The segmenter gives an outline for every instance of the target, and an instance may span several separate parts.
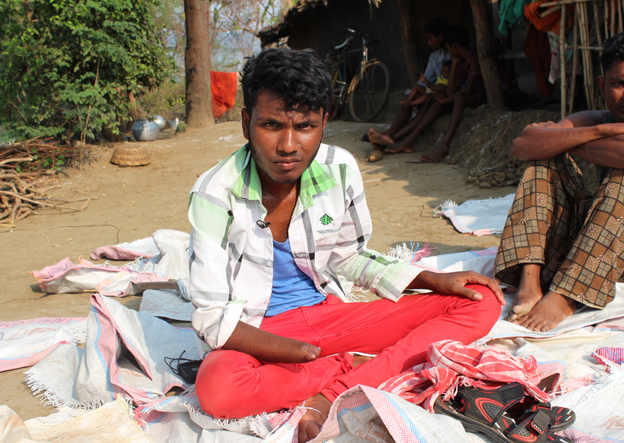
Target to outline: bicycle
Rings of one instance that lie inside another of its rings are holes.
[[[329,70],[334,86],[332,104],[329,110],[329,119],[333,120],[338,114],[345,103],[349,102],[349,111],[354,120],[360,122],[369,122],[377,116],[387,101],[390,87],[390,76],[388,68],[380,61],[376,59],[369,59],[368,55],[370,47],[377,41],[366,35],[350,29],[345,30],[348,35],[345,41],[334,48],[327,61]],[[348,73],[349,66],[344,54],[362,52],[362,59],[359,70],[351,79],[347,89]],[[347,50],[355,36],[360,36],[362,40],[362,48],[354,50]]]

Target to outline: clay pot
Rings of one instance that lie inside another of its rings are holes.
[[[127,145],[119,146],[114,151],[110,161],[112,163],[121,166],[140,166],[150,164],[150,155],[146,149],[141,146],[131,145]]]
[[[145,119],[141,119],[136,121],[132,127],[132,131],[134,138],[138,141],[152,141],[157,139],[160,130],[158,125],[154,122]]]
[[[166,128],[167,124],[165,120],[162,116],[158,115],[155,115],[153,118],[153,122],[157,125],[160,131],[164,130]]]

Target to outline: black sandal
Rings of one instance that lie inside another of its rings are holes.
[[[566,408],[550,409],[548,403],[541,403],[525,396],[523,387],[518,383],[511,383],[499,387],[485,388],[459,387],[456,399],[445,401],[438,397],[434,405],[435,412],[445,414],[459,420],[467,432],[481,432],[497,443],[565,443],[571,441],[554,433],[571,425],[574,421],[575,417],[573,412]],[[521,407],[521,402],[526,403],[528,407]]]

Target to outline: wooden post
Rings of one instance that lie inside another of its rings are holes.
[[[565,35],[566,13],[566,7],[564,6],[561,11],[560,31],[559,40],[560,62],[560,66],[561,76],[560,80],[561,90],[561,119],[564,119],[566,116],[566,109],[567,101],[566,97],[567,93],[566,78],[566,72],[565,45]]]
[[[594,13],[594,17],[596,33],[597,37],[597,45],[602,45],[603,40],[602,40],[600,28],[599,23],[598,9],[597,4],[597,0],[593,0],[592,4]]]
[[[476,44],[479,62],[485,86],[488,103],[496,108],[504,108],[504,102],[500,80],[498,73],[497,63],[493,53],[492,36],[487,0],[470,0],[473,14],[473,18],[476,35]]]
[[[400,28],[402,43],[402,50],[411,87],[415,86],[418,81],[420,70],[418,64],[413,23],[415,18],[415,3],[411,0],[398,0]]]
[[[573,55],[572,76],[570,92],[570,101],[568,113],[569,114],[573,113],[574,100],[576,84],[576,72],[578,60],[578,35],[579,19],[578,21],[580,5],[576,3],[575,8],[575,14],[573,26]]]
[[[186,36],[187,42],[185,56],[186,90],[186,100],[187,122],[190,128],[197,128],[214,125],[215,123],[212,112],[211,81],[210,14],[210,2],[205,0],[184,0],[186,24]]]

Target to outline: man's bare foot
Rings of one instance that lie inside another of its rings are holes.
[[[540,280],[541,266],[537,264],[528,263],[523,265],[519,286],[508,314],[507,320],[514,323],[519,323],[518,319],[527,315],[543,296]]]
[[[421,160],[427,162],[437,162],[443,159],[449,154],[449,150],[448,146],[444,143],[440,143],[440,145],[436,149],[429,153],[421,156],[420,157]]]
[[[299,422],[298,429],[298,439],[299,443],[303,443],[313,439],[318,435],[323,424],[326,420],[332,404],[326,397],[321,394],[318,394],[305,401],[304,406],[308,408],[306,412]]]
[[[516,322],[528,329],[539,332],[545,332],[551,330],[567,317],[573,314],[577,303],[572,299],[564,296],[555,292],[549,291],[533,308],[527,315],[518,319]]]
[[[410,153],[414,152],[412,147],[408,145],[404,144],[403,144],[391,149],[387,149],[383,152],[391,154],[402,153]]]
[[[383,146],[391,146],[395,144],[394,140],[393,140],[388,136],[384,134],[380,133],[379,133],[373,128],[372,127],[368,134],[371,142],[372,143]]]

